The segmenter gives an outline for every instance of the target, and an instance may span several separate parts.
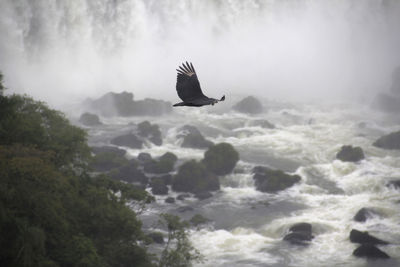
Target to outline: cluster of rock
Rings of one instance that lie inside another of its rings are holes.
[[[232,145],[225,143],[221,143],[212,146],[205,152],[203,160],[199,161],[191,160],[183,163],[179,168],[175,175],[175,165],[178,160],[177,156],[171,152],[167,152],[154,160],[149,153],[140,153],[136,159],[129,160],[125,157],[126,151],[113,146],[93,147],[92,151],[95,155],[90,165],[94,171],[108,173],[112,178],[135,184],[143,188],[150,187],[151,191],[154,195],[168,195],[170,185],[174,191],[194,194],[197,198],[202,199],[212,196],[211,192],[216,191],[220,189],[219,176],[231,173],[239,159],[239,155]],[[175,199],[170,197],[166,201],[170,203],[174,203]],[[183,199],[188,196],[182,194],[177,199]],[[126,135],[117,140],[122,140],[131,136]],[[149,127],[146,123],[146,129]],[[125,147],[128,144],[124,143]]]
[[[134,101],[132,93],[127,92],[117,93],[110,92],[95,100],[86,100],[84,104],[87,109],[94,111],[98,113],[103,116],[121,116],[125,117],[132,116],[158,116],[172,112],[172,104],[166,101],[160,100],[151,99],[147,98],[143,100]]]

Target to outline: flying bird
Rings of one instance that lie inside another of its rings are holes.
[[[196,74],[196,71],[191,63],[186,62],[186,64],[182,62],[182,66],[179,66],[177,77],[177,82],[176,87],[177,93],[183,102],[177,103],[173,105],[174,107],[179,106],[187,106],[198,107],[206,105],[213,105],[219,102],[225,100],[225,94],[219,101],[218,99],[210,98],[204,95],[200,87],[200,84]]]

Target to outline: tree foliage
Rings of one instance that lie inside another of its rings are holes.
[[[165,248],[162,253],[159,264],[159,267],[187,267],[192,266],[192,262],[202,262],[202,257],[198,251],[194,248],[188,238],[186,230],[189,226],[189,222],[183,221],[177,216],[170,214],[161,214],[162,223],[166,224],[168,231],[168,241]]]
[[[0,247],[0,266],[153,266],[149,255],[141,245],[144,236],[141,227],[141,223],[134,212],[126,204],[131,201],[144,202],[152,201],[148,194],[132,185],[113,180],[105,176],[90,177],[87,173],[87,163],[90,158],[89,148],[86,142],[86,134],[83,130],[71,125],[62,113],[51,109],[45,104],[24,96],[4,96],[0,94]],[[3,89],[0,76],[0,89]]]

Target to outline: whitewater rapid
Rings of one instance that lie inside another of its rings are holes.
[[[107,130],[91,129],[91,142],[100,145],[107,132],[123,129],[130,123],[137,123],[147,119],[160,125],[163,135],[163,146],[148,145],[142,150],[128,149],[129,157],[135,157],[141,152],[149,152],[154,158],[168,151],[175,153],[179,159],[178,164],[190,159],[202,159],[204,150],[179,147],[182,140],[176,138],[179,128],[186,124],[197,126],[206,138],[216,143],[223,142],[231,143],[240,153],[240,160],[233,174],[220,178],[221,190],[208,199],[200,201],[192,197],[172,204],[163,203],[168,196],[156,196],[157,202],[149,206],[142,218],[149,228],[161,230],[154,222],[159,213],[168,211],[187,219],[198,213],[211,220],[208,226],[190,230],[190,240],[207,260],[195,266],[369,266],[383,266],[381,261],[368,262],[354,257],[351,252],[358,246],[350,242],[349,234],[352,229],[364,230],[392,244],[381,248],[393,258],[384,262],[385,266],[398,266],[400,258],[400,193],[387,185],[388,181],[400,177],[400,152],[384,150],[372,146],[373,142],[383,134],[398,130],[399,124],[397,120],[358,104],[283,104],[263,103],[271,108],[263,114],[249,116],[231,111],[227,105],[219,108],[187,109],[175,109],[172,115],[156,118],[102,118],[109,125]],[[262,193],[255,189],[250,169],[257,165],[264,165],[302,176],[300,183],[277,194]],[[308,247],[293,246],[282,240],[291,225],[301,222],[312,223],[314,238]],[[343,162],[334,158],[342,145],[361,146],[367,158],[358,163]],[[378,213],[364,223],[355,222],[352,217],[363,207],[373,208]],[[272,130],[253,125],[255,121],[262,119],[267,120],[276,126]],[[169,196],[177,197],[177,193],[170,191]],[[96,139],[96,134],[104,137]]]

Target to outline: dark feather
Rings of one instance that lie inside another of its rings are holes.
[[[193,101],[197,99],[202,99],[207,98],[203,93],[200,86],[197,76],[194,69],[190,68],[189,64],[187,62],[187,66],[184,64],[177,69],[178,74],[177,77],[177,81],[176,88],[178,95],[184,102],[188,102]]]

